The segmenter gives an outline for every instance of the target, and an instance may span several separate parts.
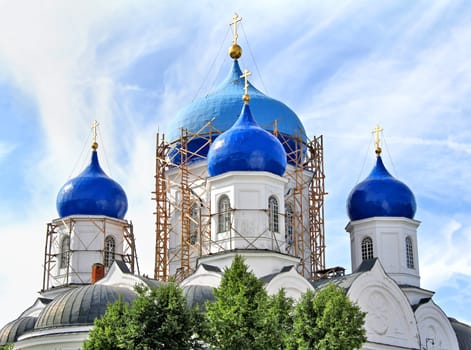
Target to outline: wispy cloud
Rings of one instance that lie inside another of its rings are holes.
[[[461,2],[398,2],[342,1],[335,4],[307,1],[285,3],[238,1],[232,6],[245,18],[239,40],[244,49],[243,64],[253,71],[260,69],[261,77],[254,73],[255,84],[290,105],[302,119],[310,136],[324,134],[328,198],[326,204],[328,263],[349,265],[349,241],[344,229],[346,222],[345,201],[365,159],[365,177],[373,160],[364,154],[371,139],[370,130],[377,122],[383,126],[397,176],[408,184],[423,201],[417,215],[423,222],[420,232],[423,284],[430,288],[439,287],[460,271],[465,276],[471,276],[461,265],[471,266],[471,261],[461,255],[471,243],[465,236],[471,226],[465,207],[454,207],[454,214],[438,208],[441,199],[448,203],[457,202],[456,190],[469,198],[470,143],[469,98],[471,94],[471,26],[468,22],[469,12]],[[57,216],[54,206],[56,193],[68,177],[76,175],[88,160],[91,121],[100,120],[100,160],[106,171],[126,189],[130,201],[128,217],[134,223],[142,269],[151,275],[153,270],[154,222],[151,194],[153,187],[155,132],[164,130],[177,111],[199,94],[204,95],[229,66],[225,51],[230,39],[223,42],[231,15],[225,3],[214,1],[191,4],[181,1],[167,3],[123,1],[118,3],[85,1],[73,3],[15,1],[2,3],[0,18],[0,81],[22,91],[37,108],[37,137],[41,146],[24,155],[26,167],[14,170],[24,173],[29,194],[22,205],[28,209],[22,225],[11,225],[1,231],[2,243],[19,252],[25,234],[34,234],[34,245],[28,245],[29,264],[25,264],[20,254],[9,254],[8,260],[19,268],[14,272],[1,269],[2,280],[11,282],[21,275],[22,291],[37,291],[41,265],[44,223]],[[9,321],[21,311],[11,300],[10,295],[0,298],[0,324]],[[13,145],[0,144],[0,162],[13,151]],[[437,237],[446,243],[447,251],[435,255]],[[10,219],[4,211],[0,216],[4,223]]]

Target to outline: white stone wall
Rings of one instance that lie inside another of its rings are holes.
[[[362,262],[362,251],[361,247],[363,239],[367,237],[371,238],[373,242],[373,256],[379,258],[386,273],[400,285],[405,285],[420,286],[420,280],[417,235],[417,229],[420,223],[418,221],[405,218],[385,217],[375,217],[351,222],[347,225],[346,230],[350,233],[351,249],[352,271],[356,270]],[[414,264],[414,269],[407,266],[405,237],[410,237],[412,241]]]
[[[115,241],[115,260],[122,260],[123,251],[125,246],[124,237],[125,228],[128,224],[127,221],[100,216],[80,216],[76,215],[63,219],[58,219],[53,222],[57,227],[52,247],[56,262],[52,272],[52,286],[59,286],[72,283],[77,284],[90,283],[91,279],[91,268],[94,263],[104,263],[104,254],[105,238],[109,236],[113,237]],[[70,244],[69,263],[66,267],[61,267],[61,242],[67,234],[70,238]]]

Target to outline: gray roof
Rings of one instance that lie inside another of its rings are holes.
[[[216,300],[213,293],[214,288],[209,286],[203,285],[189,285],[182,288],[187,301],[188,306],[192,308],[198,306],[201,310],[205,310],[205,305],[206,301],[214,301]]]
[[[355,280],[362,274],[371,270],[377,261],[377,257],[372,259],[364,260],[356,270],[351,274],[343,276],[339,276],[327,278],[312,282],[313,287],[316,289],[325,287],[327,284],[332,283],[341,288],[347,291],[349,290]]]
[[[293,264],[288,266],[285,266],[278,272],[263,276],[259,279],[265,284],[267,284],[271,282],[274,278],[283,273],[289,272],[290,270],[294,268]]]
[[[137,294],[133,291],[125,288],[94,284],[73,289],[65,293],[54,300],[44,308],[39,317],[34,328],[41,329],[55,327],[86,325],[92,325],[95,319],[103,315],[106,311],[107,305],[116,301],[120,298],[125,302],[130,303],[136,298]]]
[[[21,317],[15,320],[10,322],[6,325],[0,330],[0,346],[10,343],[15,342],[18,338],[20,336],[27,332],[28,332],[34,328],[37,318],[35,317],[28,316],[26,317]]]
[[[449,320],[456,334],[460,350],[470,350],[471,348],[471,326],[468,325],[460,322],[453,318],[449,318]]]

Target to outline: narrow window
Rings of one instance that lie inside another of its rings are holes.
[[[70,238],[67,234],[66,236],[64,236],[61,242],[61,249],[60,262],[59,267],[61,268],[65,268],[69,265],[70,253]]]
[[[279,218],[278,207],[278,203],[277,199],[273,196],[270,196],[269,199],[268,204],[269,224],[269,230],[273,232],[279,232]]]
[[[190,244],[192,245],[196,244],[198,238],[199,224],[199,209],[197,204],[195,204],[191,207],[190,212]]]
[[[411,269],[414,269],[414,265],[413,248],[412,241],[410,237],[406,237],[405,241],[406,249],[406,259],[407,267]]]
[[[115,246],[116,248],[115,240],[112,236],[108,236],[105,240],[104,259],[104,263],[105,267],[110,267],[114,261],[115,259]]]
[[[219,200],[218,203],[218,233],[226,232],[230,230],[231,220],[230,201],[227,195],[222,195]]]
[[[362,260],[366,260],[371,259],[374,257],[373,252],[373,242],[371,238],[369,237],[365,237],[367,238],[364,238],[361,244],[361,246]]]
[[[285,235],[286,243],[289,245],[293,244],[293,209],[291,205],[292,204],[286,204],[285,225]]]

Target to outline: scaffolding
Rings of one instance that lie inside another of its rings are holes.
[[[152,195],[156,205],[156,234],[154,278],[165,281],[172,277],[180,281],[194,271],[198,257],[210,254],[212,245],[219,244],[211,240],[210,194],[206,192],[206,182],[208,175],[205,163],[207,151],[212,142],[221,132],[213,127],[211,120],[194,133],[182,128],[179,139],[167,143],[164,136],[157,133],[156,142],[156,159],[155,190]],[[274,134],[280,140],[287,153],[288,166],[284,176],[292,184],[284,199],[293,206],[293,242],[288,254],[300,258],[299,273],[311,280],[319,278],[317,271],[325,269],[324,210],[324,195],[323,139],[321,135],[309,141],[301,135],[292,136],[279,133],[275,124]],[[195,206],[199,208],[198,215],[192,210]],[[195,226],[198,232],[195,240]]]
[[[77,237],[81,244],[81,249],[71,249],[69,245],[68,251],[62,251],[62,242],[63,236],[67,235],[69,238],[78,233],[74,231],[77,223],[85,221],[92,224],[95,229],[94,240],[102,238],[104,243],[107,235],[107,230],[106,226],[110,219],[105,217],[70,217],[63,219],[59,219],[47,224],[44,257],[42,292],[54,287],[65,286],[72,284],[86,284],[91,282],[89,280],[81,277],[82,272],[77,270],[72,266],[73,256],[82,253],[98,253],[101,257],[99,262],[105,264],[105,249],[96,250],[92,250],[85,246],[80,237]],[[117,258],[125,263],[128,267],[131,273],[139,273],[139,268],[137,256],[132,222],[121,222],[123,242],[119,242],[123,248],[123,253],[114,253],[113,260]],[[57,272],[60,266],[62,271],[59,276]],[[66,262],[65,266],[61,267],[62,261]],[[66,259],[62,259],[65,254]]]

